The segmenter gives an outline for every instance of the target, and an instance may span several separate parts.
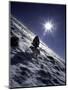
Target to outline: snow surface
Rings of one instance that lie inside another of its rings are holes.
[[[12,88],[26,87],[43,86],[49,86],[64,85],[66,84],[65,77],[65,70],[66,72],[65,64],[64,60],[63,60],[53,51],[45,44],[40,40],[40,45],[38,49],[37,50],[33,49],[32,51],[31,46],[32,41],[35,36],[35,34],[30,31],[26,26],[15,18],[16,17],[11,16],[10,21],[10,39],[13,36],[15,36],[19,38],[19,46],[15,48],[10,47],[10,63],[9,67],[10,65],[9,72],[9,87]]]

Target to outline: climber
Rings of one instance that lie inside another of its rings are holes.
[[[39,47],[39,42],[40,44],[39,39],[39,38],[40,37],[36,36],[35,37],[33,40],[32,44],[35,48]]]

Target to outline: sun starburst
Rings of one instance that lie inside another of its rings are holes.
[[[54,26],[52,22],[50,21],[48,21],[43,24],[44,28],[44,32],[52,32],[54,28]]]

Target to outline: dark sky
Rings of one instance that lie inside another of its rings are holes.
[[[59,5],[45,4],[31,3],[15,2],[11,2],[11,14],[17,18],[19,20],[24,23],[25,26],[27,27],[33,32],[41,38],[44,42],[45,43],[54,51],[60,56],[60,57],[65,58],[65,32],[66,34],[65,29],[65,22],[66,14],[65,16],[66,6],[64,5]],[[53,33],[47,33],[44,37],[43,34],[43,27],[42,23],[44,23],[44,21],[48,20],[46,19],[52,20],[54,22],[56,29]]]

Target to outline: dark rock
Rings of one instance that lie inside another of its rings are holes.
[[[59,85],[60,84],[57,79],[52,80],[57,84]]]
[[[57,66],[55,66],[55,70],[56,68],[59,72],[60,70],[61,69]]]
[[[25,77],[17,76],[15,75],[13,78],[15,81],[21,85],[22,83],[23,82],[27,79]]]
[[[49,58],[51,63],[55,64],[55,61],[53,57],[51,56],[47,56],[47,58]]]
[[[38,74],[42,77],[48,79],[52,78],[51,77],[50,73],[48,72],[43,71],[45,70],[41,70],[37,72],[39,73]]]
[[[37,80],[44,84],[49,85],[53,85],[53,83],[49,80],[44,79],[39,77],[37,77]]]
[[[11,37],[11,43],[10,41],[11,47],[18,47],[19,38],[16,37],[16,36],[12,36],[14,37]]]

